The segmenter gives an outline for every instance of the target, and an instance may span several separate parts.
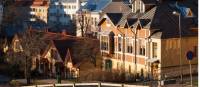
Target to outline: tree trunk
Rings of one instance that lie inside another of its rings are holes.
[[[27,84],[30,84],[31,83],[30,78],[30,68],[28,67],[28,63],[27,59],[28,60],[26,55],[25,68],[25,78],[27,82]]]
[[[82,21],[81,30],[81,34],[83,38],[84,36],[84,24],[85,26],[84,21],[84,15],[82,13],[81,17],[82,15]]]

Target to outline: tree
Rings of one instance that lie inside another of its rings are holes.
[[[41,48],[41,47],[45,47],[45,45],[46,45],[44,41],[41,37],[42,37],[43,33],[37,32],[33,32],[28,30],[28,31],[23,33],[21,40],[22,47],[23,49],[23,53],[25,56],[25,62],[24,60],[25,64],[25,77],[27,80],[27,84],[30,84],[31,74],[32,60],[35,56],[36,58],[36,55],[40,54]]]
[[[88,15],[86,11],[82,11],[80,12],[79,13],[79,14],[77,18],[77,24],[80,26],[77,27],[77,31],[80,27],[81,32],[81,36],[84,37],[85,37],[86,34],[90,27],[90,23],[91,19],[90,20],[89,13]]]
[[[24,75],[27,81],[27,84],[30,84],[31,82],[31,76],[32,60],[36,57],[37,57],[38,53],[39,55],[42,48],[43,50],[46,45],[46,43],[42,38],[43,34],[42,32],[38,32],[30,30],[27,30],[27,31],[21,34],[18,34],[19,39],[20,41],[20,45],[21,45],[23,50],[20,52],[16,52],[12,51],[8,53],[8,59],[9,57],[8,61],[9,60],[8,62],[12,65],[19,65],[20,67],[19,71],[24,71]]]
[[[2,2],[4,6],[5,7],[6,7],[14,3],[15,0],[2,0]]]
[[[99,44],[98,40],[94,39],[87,38],[83,38],[83,39],[78,40],[75,44],[72,49],[73,49],[74,53],[72,53],[77,55],[74,55],[75,57],[81,59],[88,58],[88,60],[90,60],[92,64],[96,67],[97,65],[101,65],[101,58]]]

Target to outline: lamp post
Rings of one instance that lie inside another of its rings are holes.
[[[180,73],[181,83],[183,83],[183,77],[182,72],[183,74],[182,69],[182,46],[181,41],[182,43],[182,38],[181,31],[182,33],[181,28],[181,14],[175,11],[173,13],[174,15],[178,15],[179,19],[179,26],[178,24],[179,28],[178,26],[179,32],[179,36],[180,40],[179,38],[180,50],[179,48],[180,54]]]
[[[136,28],[131,31],[134,33],[134,62],[135,66],[133,67],[135,67],[134,72],[134,79],[136,82],[137,70],[137,55],[136,57],[137,53],[137,40],[136,42],[137,38],[137,32],[138,34],[137,30],[139,29]],[[134,30],[134,31],[133,32],[133,30]]]
[[[151,45],[151,38],[149,37],[147,37],[148,49],[147,47],[148,51],[148,56],[147,54],[148,58],[149,60],[150,58],[150,56],[151,52],[150,54],[151,49],[150,45],[151,47],[150,43]],[[148,77],[149,79],[150,71],[150,62],[147,62],[147,67],[148,65],[147,70],[148,68],[148,72],[147,75],[148,73]]]

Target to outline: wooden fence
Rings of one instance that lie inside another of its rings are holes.
[[[98,87],[149,87],[149,86],[135,85],[122,84],[108,83],[68,83],[66,84],[50,84],[40,85],[26,86],[21,86],[24,87],[78,87],[76,86],[81,87],[91,87],[89,86],[95,87],[93,86]]]

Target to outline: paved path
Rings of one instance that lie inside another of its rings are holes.
[[[8,84],[10,80],[10,78],[6,76],[2,75],[0,75],[0,87],[10,87],[10,85]]]

